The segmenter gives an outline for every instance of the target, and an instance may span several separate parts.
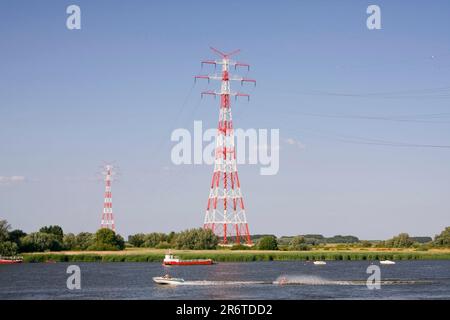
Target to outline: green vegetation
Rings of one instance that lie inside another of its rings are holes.
[[[36,233],[31,233],[20,240],[21,243],[20,250],[24,252],[41,252],[50,250],[51,251],[58,251],[62,250],[62,244],[58,241],[58,237],[56,235],[47,233],[39,232],[34,232]]]
[[[310,249],[310,246],[307,245],[304,237],[302,236],[295,236],[297,237],[293,237],[289,244],[288,250],[295,251],[306,251]]]
[[[214,249],[217,247],[219,239],[211,230],[206,230],[202,228],[190,229],[178,233],[172,232],[168,234],[160,233],[153,233],[145,234],[141,233],[128,236],[128,243],[135,247],[144,248],[151,248],[166,249],[170,248],[185,249],[205,249],[203,250]]]
[[[449,247],[450,245],[450,227],[446,227],[444,231],[441,232],[441,234],[436,236],[433,244],[436,246],[443,247]]]
[[[54,235],[57,241],[61,243],[63,240],[63,234],[64,236],[63,230],[60,226],[54,225],[56,226],[48,226],[42,227],[39,231],[40,233],[44,233],[52,235]]]
[[[282,260],[311,260],[324,259],[331,260],[430,259],[450,259],[450,226],[433,238],[427,237],[411,237],[405,232],[385,241],[377,240],[360,240],[356,237],[336,235],[328,238],[318,234],[308,234],[296,236],[285,236],[278,238],[273,235],[252,235],[254,246],[250,247],[242,244],[235,244],[231,246],[220,246],[218,237],[210,231],[202,228],[186,230],[181,232],[138,234],[128,236],[128,243],[119,235],[108,229],[101,229],[94,233],[83,232],[76,235],[71,233],[65,234],[60,226],[47,226],[40,228],[39,232],[26,233],[21,230],[10,231],[11,227],[6,220],[0,220],[0,255],[9,256],[24,253],[25,261],[38,262],[50,260],[59,261],[161,261],[166,249],[181,250],[178,254],[183,258],[211,258],[217,261],[259,261]],[[230,236],[229,243],[234,243],[234,239]]]
[[[10,226],[6,220],[0,220],[0,256],[13,256],[17,254],[18,252],[18,247],[16,243],[10,239],[9,231],[11,227]]]
[[[174,250],[174,254],[184,259],[210,258],[217,262],[241,262],[264,261],[293,261],[298,260],[303,261],[326,260],[363,260],[372,261],[388,259],[397,260],[450,259],[450,251],[423,252],[411,251],[402,252],[390,251],[372,251],[366,252],[344,251],[288,251],[234,250],[186,250],[180,251]],[[125,251],[107,252],[52,253],[36,253],[24,254],[24,260],[27,262],[43,262],[47,261],[66,262],[161,262],[165,254],[165,250],[157,249],[134,249]]]
[[[402,233],[390,239],[385,242],[385,247],[394,248],[407,248],[411,247],[414,243],[414,242],[407,233]]]
[[[304,239],[304,243],[308,245],[334,244],[346,244],[357,243],[361,241],[357,237],[349,235],[344,236],[340,235],[336,235],[332,237],[327,238],[322,235],[318,234],[306,234],[304,235],[299,235]],[[290,243],[294,237],[290,236],[283,236],[278,239],[279,244],[284,245],[290,245]]]
[[[278,245],[276,237],[272,236],[266,236],[258,240],[257,247],[260,250],[278,250]]]
[[[17,255],[18,251],[18,247],[16,243],[9,241],[2,241],[4,242],[0,242],[0,256],[13,256]]]
[[[122,250],[125,248],[125,244],[124,240],[121,236],[116,234],[113,230],[104,228],[98,230],[95,235],[94,239],[94,243],[88,247],[88,250],[99,251],[107,251]]]
[[[179,249],[204,249],[202,250],[214,249],[217,247],[219,240],[217,236],[209,229],[197,228],[199,229],[192,229],[184,231],[179,233],[174,237],[175,247]]]

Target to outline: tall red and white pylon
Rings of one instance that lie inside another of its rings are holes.
[[[239,81],[241,85],[245,82],[250,82],[256,85],[256,81],[238,76],[233,76],[229,74],[230,67],[246,67],[249,71],[249,65],[244,63],[237,62],[229,60],[230,56],[237,54],[240,50],[236,50],[230,53],[224,53],[216,49],[211,47],[212,51],[219,55],[220,60],[207,60],[201,62],[202,66],[205,64],[220,65],[222,69],[221,74],[203,75],[195,76],[195,79],[217,80],[221,81],[221,91],[203,91],[200,96],[207,95],[220,96],[220,101],[219,120],[216,138],[214,170],[210,189],[204,221],[204,228],[210,229],[222,239],[222,244],[227,244],[230,242],[251,245],[252,243],[246,216],[244,204],[237,168],[236,160],[235,143],[230,100],[230,96],[239,97],[247,97],[249,100],[249,95],[244,93],[234,92],[230,91],[230,81]]]
[[[104,173],[105,179],[104,177],[105,185],[104,202],[101,223],[101,228],[107,228],[115,231],[115,225],[112,207],[112,198],[111,185],[113,173],[113,165],[105,165],[103,175]]]

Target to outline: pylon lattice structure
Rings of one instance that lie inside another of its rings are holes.
[[[104,202],[101,223],[101,228],[107,228],[115,231],[115,225],[112,206],[112,198],[111,185],[113,174],[114,174],[112,165],[105,165],[103,175],[104,173],[105,179],[104,177],[105,185]]]
[[[246,67],[249,71],[249,65],[247,64],[230,60],[230,56],[237,54],[240,50],[236,50],[230,53],[224,53],[216,49],[211,47],[214,52],[220,56],[221,60],[207,60],[201,62],[202,66],[206,64],[214,65],[215,69],[219,65],[222,69],[220,74],[202,75],[195,76],[195,79],[217,80],[221,81],[221,91],[205,91],[201,92],[201,96],[207,95],[220,96],[220,104],[218,128],[216,135],[215,157],[214,168],[204,221],[204,228],[210,229],[221,238],[223,245],[233,241],[238,244],[244,243],[248,245],[252,245],[237,168],[235,146],[234,131],[233,127],[230,97],[245,97],[250,98],[248,94],[230,91],[230,81],[237,81],[242,84],[247,81],[256,85],[255,80],[229,74],[230,67]]]

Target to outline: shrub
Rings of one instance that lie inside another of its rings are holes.
[[[59,226],[56,225],[52,226],[47,226],[43,227],[38,231],[41,233],[51,234],[54,235],[59,242],[62,243],[63,239],[63,234],[64,236],[63,229]]]
[[[166,234],[162,233],[153,232],[144,236],[144,241],[142,245],[141,246],[153,248],[157,246],[158,244],[167,240],[167,238]]]
[[[18,252],[18,247],[16,243],[9,241],[2,241],[4,242],[0,242],[0,256],[15,256]]]
[[[450,245],[450,227],[446,227],[441,233],[442,234],[436,235],[434,242],[432,243],[437,246],[442,246],[449,247]]]
[[[305,238],[302,236],[295,236],[291,241],[288,248],[290,249],[288,250],[303,251],[309,250],[310,247],[306,244]]]
[[[19,246],[20,242],[20,239],[26,236],[27,234],[21,230],[20,230],[17,229],[10,232],[9,233],[9,241],[11,241],[15,243]]]
[[[41,232],[35,232],[37,233],[32,233],[22,238],[21,241],[20,250],[26,252],[41,252],[50,250],[51,251],[58,251],[62,250],[62,245],[54,234],[43,233]]]
[[[231,250],[249,250],[250,248],[250,247],[240,244],[234,244],[231,248]]]
[[[197,229],[192,229],[181,232],[176,235],[175,240],[174,239],[176,248],[181,249],[215,249],[218,244],[218,238],[212,231],[208,229],[199,228]]]
[[[7,221],[8,220],[0,220],[0,242],[2,242],[8,240],[9,236],[9,231],[11,227],[10,226]]]
[[[96,232],[94,240],[94,244],[88,247],[88,250],[106,251],[115,250],[123,250],[125,247],[125,243],[123,239],[120,235],[116,235],[114,231],[106,228],[102,228]]]
[[[400,248],[411,247],[413,244],[414,243],[407,233],[401,233],[397,236],[393,237],[393,238],[386,241],[385,244],[388,247]]]
[[[171,244],[165,241],[162,242],[161,241],[158,245],[157,244],[155,248],[160,249],[169,249],[173,246]]]
[[[137,234],[128,236],[128,241],[132,246],[137,247],[142,247],[145,241],[145,234],[141,233]]]
[[[76,237],[73,233],[70,233],[63,236],[63,246],[64,250],[74,250],[77,248],[77,244]]]
[[[86,250],[95,243],[95,235],[91,233],[85,232],[80,232],[76,237],[76,245],[74,249],[79,250]]]
[[[278,246],[276,238],[272,236],[265,236],[258,241],[258,245],[257,246],[259,250],[278,250]]]

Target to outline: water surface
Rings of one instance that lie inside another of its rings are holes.
[[[75,263],[0,265],[0,299],[450,299],[450,261],[399,261],[394,266],[381,266],[382,285],[380,290],[369,290],[365,284],[368,276],[366,269],[372,263],[367,261],[329,261],[326,266],[314,266],[311,262],[297,261],[250,262],[244,263],[221,263],[210,266],[182,266],[164,267],[159,263]],[[67,276],[66,269],[70,264],[75,264],[81,267],[81,290],[68,290],[66,284]],[[171,276],[185,278],[186,284],[178,286],[163,286],[153,283],[152,278],[168,272]],[[292,285],[280,285],[275,282],[283,276]]]

